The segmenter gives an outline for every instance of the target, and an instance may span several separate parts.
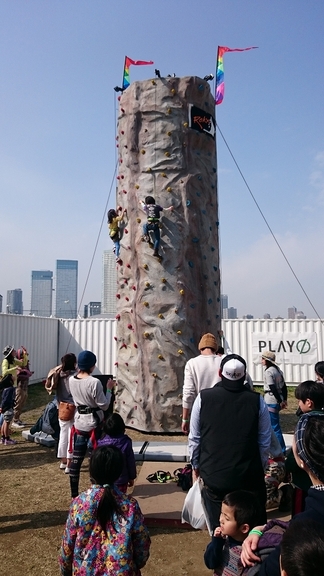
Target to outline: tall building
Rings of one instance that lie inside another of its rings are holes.
[[[227,312],[224,311],[228,309],[228,295],[221,294],[221,318],[227,318]]]
[[[293,307],[288,308],[288,319],[294,319],[296,318],[297,308],[293,306]]]
[[[32,271],[31,296],[31,307],[30,314],[35,316],[50,317],[52,313],[52,304],[53,282],[53,272],[48,270],[43,271]]]
[[[56,265],[56,305],[55,316],[59,318],[77,318],[77,296],[78,274],[78,261],[74,260],[57,260]]]
[[[223,318],[226,319],[237,319],[237,309],[233,307],[229,307],[231,308],[224,309],[224,314]]]
[[[7,300],[6,311],[7,313],[16,314],[23,314],[23,310],[22,291],[21,289],[15,289],[13,290],[8,290],[7,293]]]
[[[112,250],[105,250],[103,254],[103,265],[102,288],[102,296],[101,309],[102,313],[109,314],[116,314],[116,290],[117,280],[116,259],[115,255]]]

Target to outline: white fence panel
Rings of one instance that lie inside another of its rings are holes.
[[[324,359],[324,329],[321,320],[273,320],[253,320],[237,319],[235,320],[222,320],[222,327],[225,336],[230,345],[233,352],[239,354],[246,359],[249,372],[255,384],[263,384],[263,369],[260,361],[261,351],[271,349],[276,352],[276,358],[285,376],[286,383],[295,385],[307,379],[314,379],[314,364],[318,361]]]
[[[58,331],[59,323],[57,319],[8,314],[0,314],[0,343],[1,363],[2,361],[2,351],[6,345],[11,344],[17,349],[22,345],[26,347],[29,353],[30,367],[34,372],[29,383],[40,381],[47,375],[49,368],[55,366],[57,362],[58,350]]]
[[[97,357],[97,367],[94,374],[109,374],[116,375],[116,370],[115,366],[116,358],[115,325],[115,320],[98,318],[93,317],[88,319],[66,320],[60,320],[59,337],[59,359],[65,354],[69,352],[77,354],[83,350],[87,349],[92,351]]]
[[[116,320],[95,317],[78,320],[64,320],[18,315],[0,314],[0,353],[8,343],[13,345],[17,348],[22,345],[26,346],[30,354],[31,369],[35,372],[30,382],[40,381],[45,378],[49,369],[58,364],[62,356],[68,352],[74,352],[77,356],[80,351],[86,349],[92,350],[97,356],[97,373],[116,375],[115,363],[117,359],[115,336]],[[295,385],[304,380],[314,379],[314,365],[316,361],[324,359],[324,329],[321,320],[253,320],[238,319],[221,321],[224,334],[231,347],[232,351],[241,355],[246,359],[249,372],[255,384],[263,384],[263,373],[258,346],[265,346],[264,350],[269,348],[269,343],[276,352],[278,363],[283,370],[287,384]]]

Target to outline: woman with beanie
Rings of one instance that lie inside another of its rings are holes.
[[[90,471],[91,487],[73,500],[69,512],[63,537],[59,561],[62,576],[94,574],[98,576],[110,575],[127,576],[140,576],[140,570],[146,563],[149,557],[150,539],[139,505],[135,499],[120,492],[115,483],[123,468],[123,457],[121,451],[114,446],[102,446],[95,449],[90,458]]]
[[[317,522],[324,526],[324,458],[323,454],[324,436],[324,413],[314,411],[303,414],[297,424],[295,431],[292,448],[297,465],[307,472],[312,484],[308,491],[305,503],[305,510],[296,516],[291,520],[291,524],[297,522],[302,522],[310,520]],[[250,534],[243,544],[241,559],[244,566],[250,566],[261,560],[255,553],[257,549],[260,536],[263,527],[255,527],[256,533]],[[280,567],[279,563],[280,549],[278,546],[260,566],[259,576],[280,576]]]
[[[104,392],[102,382],[91,375],[95,368],[96,360],[96,356],[91,351],[85,350],[78,355],[78,371],[76,375],[70,377],[69,382],[70,391],[76,408],[74,419],[74,424],[71,430],[71,443],[70,452],[73,447],[73,456],[70,468],[70,485],[72,498],[78,496],[80,471],[82,463],[86,454],[89,440],[91,437],[92,446],[96,447],[96,434],[99,427],[104,418],[104,412],[108,409],[111,399],[111,390],[114,385],[114,380],[108,380],[106,396]]]

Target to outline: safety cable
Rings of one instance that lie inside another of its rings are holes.
[[[245,178],[225,138],[220,128],[218,123],[216,123],[217,128],[234,163],[249,192],[256,206],[270,233],[281,253],[293,275],[300,287],[311,307],[322,324],[324,323],[312,302],[298,277],[288,259],[270,226],[252,191]]]

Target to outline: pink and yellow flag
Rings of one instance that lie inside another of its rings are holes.
[[[245,51],[257,48],[258,47],[251,47],[240,49],[233,49],[226,47],[222,46],[218,46],[217,58],[216,75],[216,82],[215,103],[216,105],[221,104],[223,100],[224,96],[224,69],[223,56],[225,52],[238,52]]]
[[[126,56],[125,59],[124,69],[123,80],[123,89],[125,89],[130,85],[129,74],[129,69],[130,65],[151,65],[155,63],[153,61],[149,61],[133,60],[130,58]]]

